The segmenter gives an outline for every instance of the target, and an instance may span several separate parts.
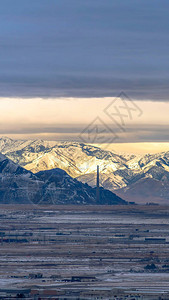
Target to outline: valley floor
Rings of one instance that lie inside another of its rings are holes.
[[[27,299],[125,299],[169,299],[169,207],[152,205],[142,206],[52,206],[45,207],[39,206],[23,206],[2,205],[0,211],[0,299],[10,299],[15,296],[20,297],[24,294]]]

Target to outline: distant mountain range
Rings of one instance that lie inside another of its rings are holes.
[[[162,204],[169,203],[169,151],[151,155],[149,154],[141,156],[133,154],[131,155],[123,155],[113,151],[107,151],[91,145],[81,143],[61,142],[62,143],[38,140],[32,141],[14,140],[7,138],[2,138],[0,141],[0,151],[13,161],[34,173],[55,168],[59,168],[66,171],[70,176],[90,185],[94,187],[96,180],[96,165],[100,165],[100,178],[102,187],[114,192],[128,201],[134,201],[140,203],[153,202],[157,202]]]
[[[48,204],[103,204],[126,204],[128,203],[108,190],[101,188],[100,191],[100,200],[101,201],[97,202],[96,197],[96,189],[89,186],[88,184],[84,184],[75,179],[71,177],[64,171],[58,168],[47,171],[41,171],[35,174],[21,167],[17,164],[13,162],[4,155],[0,154],[0,203],[3,204]]]

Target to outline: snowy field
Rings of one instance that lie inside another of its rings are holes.
[[[66,206],[49,208],[37,207],[25,207],[1,206],[0,239],[0,292],[4,289],[18,289],[29,288],[34,294],[35,285],[40,294],[58,291],[63,295],[85,296],[95,300],[96,295],[106,299],[125,299],[127,294],[136,299],[158,299],[162,295],[165,299],[169,299],[169,217],[169,208],[157,206],[138,206],[84,207]],[[72,281],[72,276],[84,276],[79,280]]]

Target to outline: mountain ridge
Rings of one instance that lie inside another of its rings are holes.
[[[52,204],[56,205],[61,204],[89,204],[87,205],[96,204],[127,204],[127,202],[122,199],[111,192],[104,189],[100,189],[101,197],[101,202],[98,202],[96,198],[96,190],[87,184],[82,183],[68,175],[64,170],[58,169],[54,169],[47,171],[42,171],[34,175],[32,172],[25,169],[9,159],[5,156],[0,153],[0,204],[31,204],[38,205],[43,204],[47,205]]]
[[[140,180],[151,178],[163,183],[160,188],[161,191],[166,188],[169,180],[169,151],[154,154],[138,155],[131,154],[123,155],[116,152],[108,151],[93,145],[75,142],[54,142],[39,140],[29,141],[0,139],[0,150],[10,159],[18,163],[23,167],[35,173],[45,170],[56,168],[60,168],[66,171],[71,177],[76,178],[83,183],[87,183],[93,187],[95,186],[96,178],[96,166],[99,165],[100,169],[100,182],[103,187],[120,195],[124,198],[127,196],[128,201],[133,200],[132,194],[136,181],[139,185]],[[163,193],[162,200],[169,204],[169,196],[165,193]],[[145,204],[149,199],[149,197],[145,194],[142,200]],[[141,181],[143,188],[144,189],[143,181]]]

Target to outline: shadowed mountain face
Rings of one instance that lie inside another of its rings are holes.
[[[67,202],[73,204],[112,204],[126,204],[126,202],[112,192],[111,192],[100,187],[100,200],[98,203],[96,200],[96,188],[91,188],[88,184],[84,184],[75,179],[71,177],[64,171],[60,169],[54,169],[50,170],[37,172],[36,176],[45,183],[44,186],[44,191],[43,196],[41,202],[49,201],[55,204],[56,199],[62,203],[67,199]]]
[[[169,195],[168,191],[169,181],[169,151],[151,155],[149,154],[141,156],[139,155],[122,155],[112,151],[106,151],[98,147],[81,143],[65,142],[59,143],[39,140],[29,141],[14,140],[6,138],[2,138],[0,141],[0,151],[3,153],[9,158],[28,170],[35,173],[46,170],[57,168],[65,170],[71,177],[75,178],[84,183],[88,183],[90,186],[94,187],[96,183],[96,166],[99,165],[100,171],[100,182],[103,188],[113,191],[128,201],[134,201],[144,203],[151,201],[152,202],[169,203]],[[150,192],[146,192],[148,189],[148,184]],[[142,187],[140,191],[140,186]]]
[[[8,203],[12,204],[13,203],[21,203],[28,204],[32,203],[32,200],[42,183],[38,181],[35,175],[25,169],[21,167],[17,164],[13,162],[6,157],[4,155],[0,154],[0,203],[8,204]]]
[[[163,205],[169,204],[169,181],[162,181],[151,178],[143,178],[132,184],[131,185],[123,189],[116,191],[117,193],[120,197],[124,197],[128,201],[134,201],[141,204],[143,203],[143,199],[145,199],[147,203],[158,203],[162,205],[165,204]]]
[[[21,167],[17,164],[13,162],[2,154],[0,154],[0,203],[3,204],[47,204],[126,204],[128,203],[117,196],[113,193],[102,188],[100,192],[101,195],[99,203],[96,202],[96,190],[86,184],[84,184],[75,179],[71,177],[64,171],[60,169],[55,169],[47,171],[42,171],[36,174],[33,173]]]

